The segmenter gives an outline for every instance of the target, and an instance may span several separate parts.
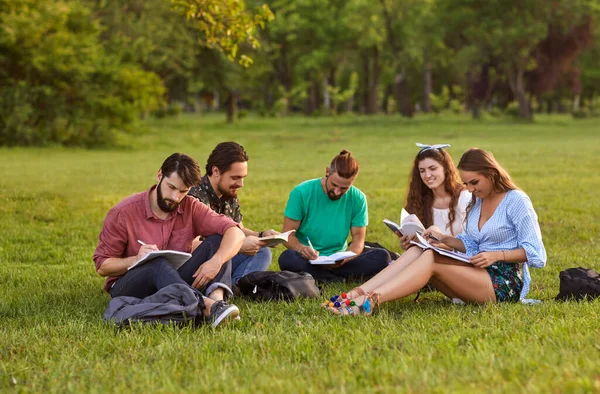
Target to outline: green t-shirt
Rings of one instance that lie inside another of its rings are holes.
[[[368,225],[368,212],[366,196],[357,188],[353,186],[338,200],[331,200],[324,191],[321,185],[320,179],[313,179],[302,183],[295,187],[290,194],[284,213],[287,218],[302,222],[295,234],[300,243],[308,246],[307,235],[316,251],[319,251],[320,255],[327,256],[346,249],[347,245],[346,241],[351,227],[363,227]]]

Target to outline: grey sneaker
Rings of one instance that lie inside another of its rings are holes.
[[[217,301],[211,306],[210,313],[208,319],[212,326],[216,327],[223,323],[225,324],[230,321],[239,318],[239,309],[234,304],[229,304],[225,301]]]

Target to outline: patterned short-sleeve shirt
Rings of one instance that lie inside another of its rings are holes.
[[[243,219],[238,198],[237,197],[227,200],[223,200],[218,197],[210,182],[208,175],[204,175],[198,185],[191,188],[188,194],[196,198],[217,213],[222,214],[230,218],[236,222],[241,223]]]

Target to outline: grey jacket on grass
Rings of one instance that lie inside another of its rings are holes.
[[[172,323],[179,324],[192,321],[198,325],[204,321],[202,311],[204,304],[201,294],[190,287],[182,284],[172,284],[165,287],[154,294],[142,299],[134,297],[122,296],[113,298],[109,303],[107,308],[103,315],[103,319],[121,326],[136,321],[144,323],[161,323],[165,324]]]

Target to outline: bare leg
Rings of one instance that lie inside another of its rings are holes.
[[[406,251],[396,260],[372,278],[359,287],[366,293],[373,291],[384,284],[402,271],[419,257],[420,257],[423,252],[419,247],[412,247]],[[355,292],[350,291],[348,294],[348,299],[354,299],[360,295]]]
[[[491,280],[486,270],[462,264],[455,264],[451,259],[440,256],[429,250],[424,252],[415,262],[404,269],[401,273],[373,291],[380,294],[380,303],[398,299],[418,291],[433,277],[450,293],[466,302],[473,302],[482,303],[496,300]]]
[[[203,297],[203,299],[205,307],[203,311],[204,316],[208,317],[210,314],[210,310],[215,301],[209,298],[205,297]]]
[[[215,289],[209,296],[209,298],[215,301],[219,301],[224,300],[224,296],[225,294],[224,289],[219,287],[220,288]]]
[[[459,298],[454,292],[443,283],[434,277],[431,277],[429,283],[430,283],[439,291],[446,296],[450,298],[450,299]]]

